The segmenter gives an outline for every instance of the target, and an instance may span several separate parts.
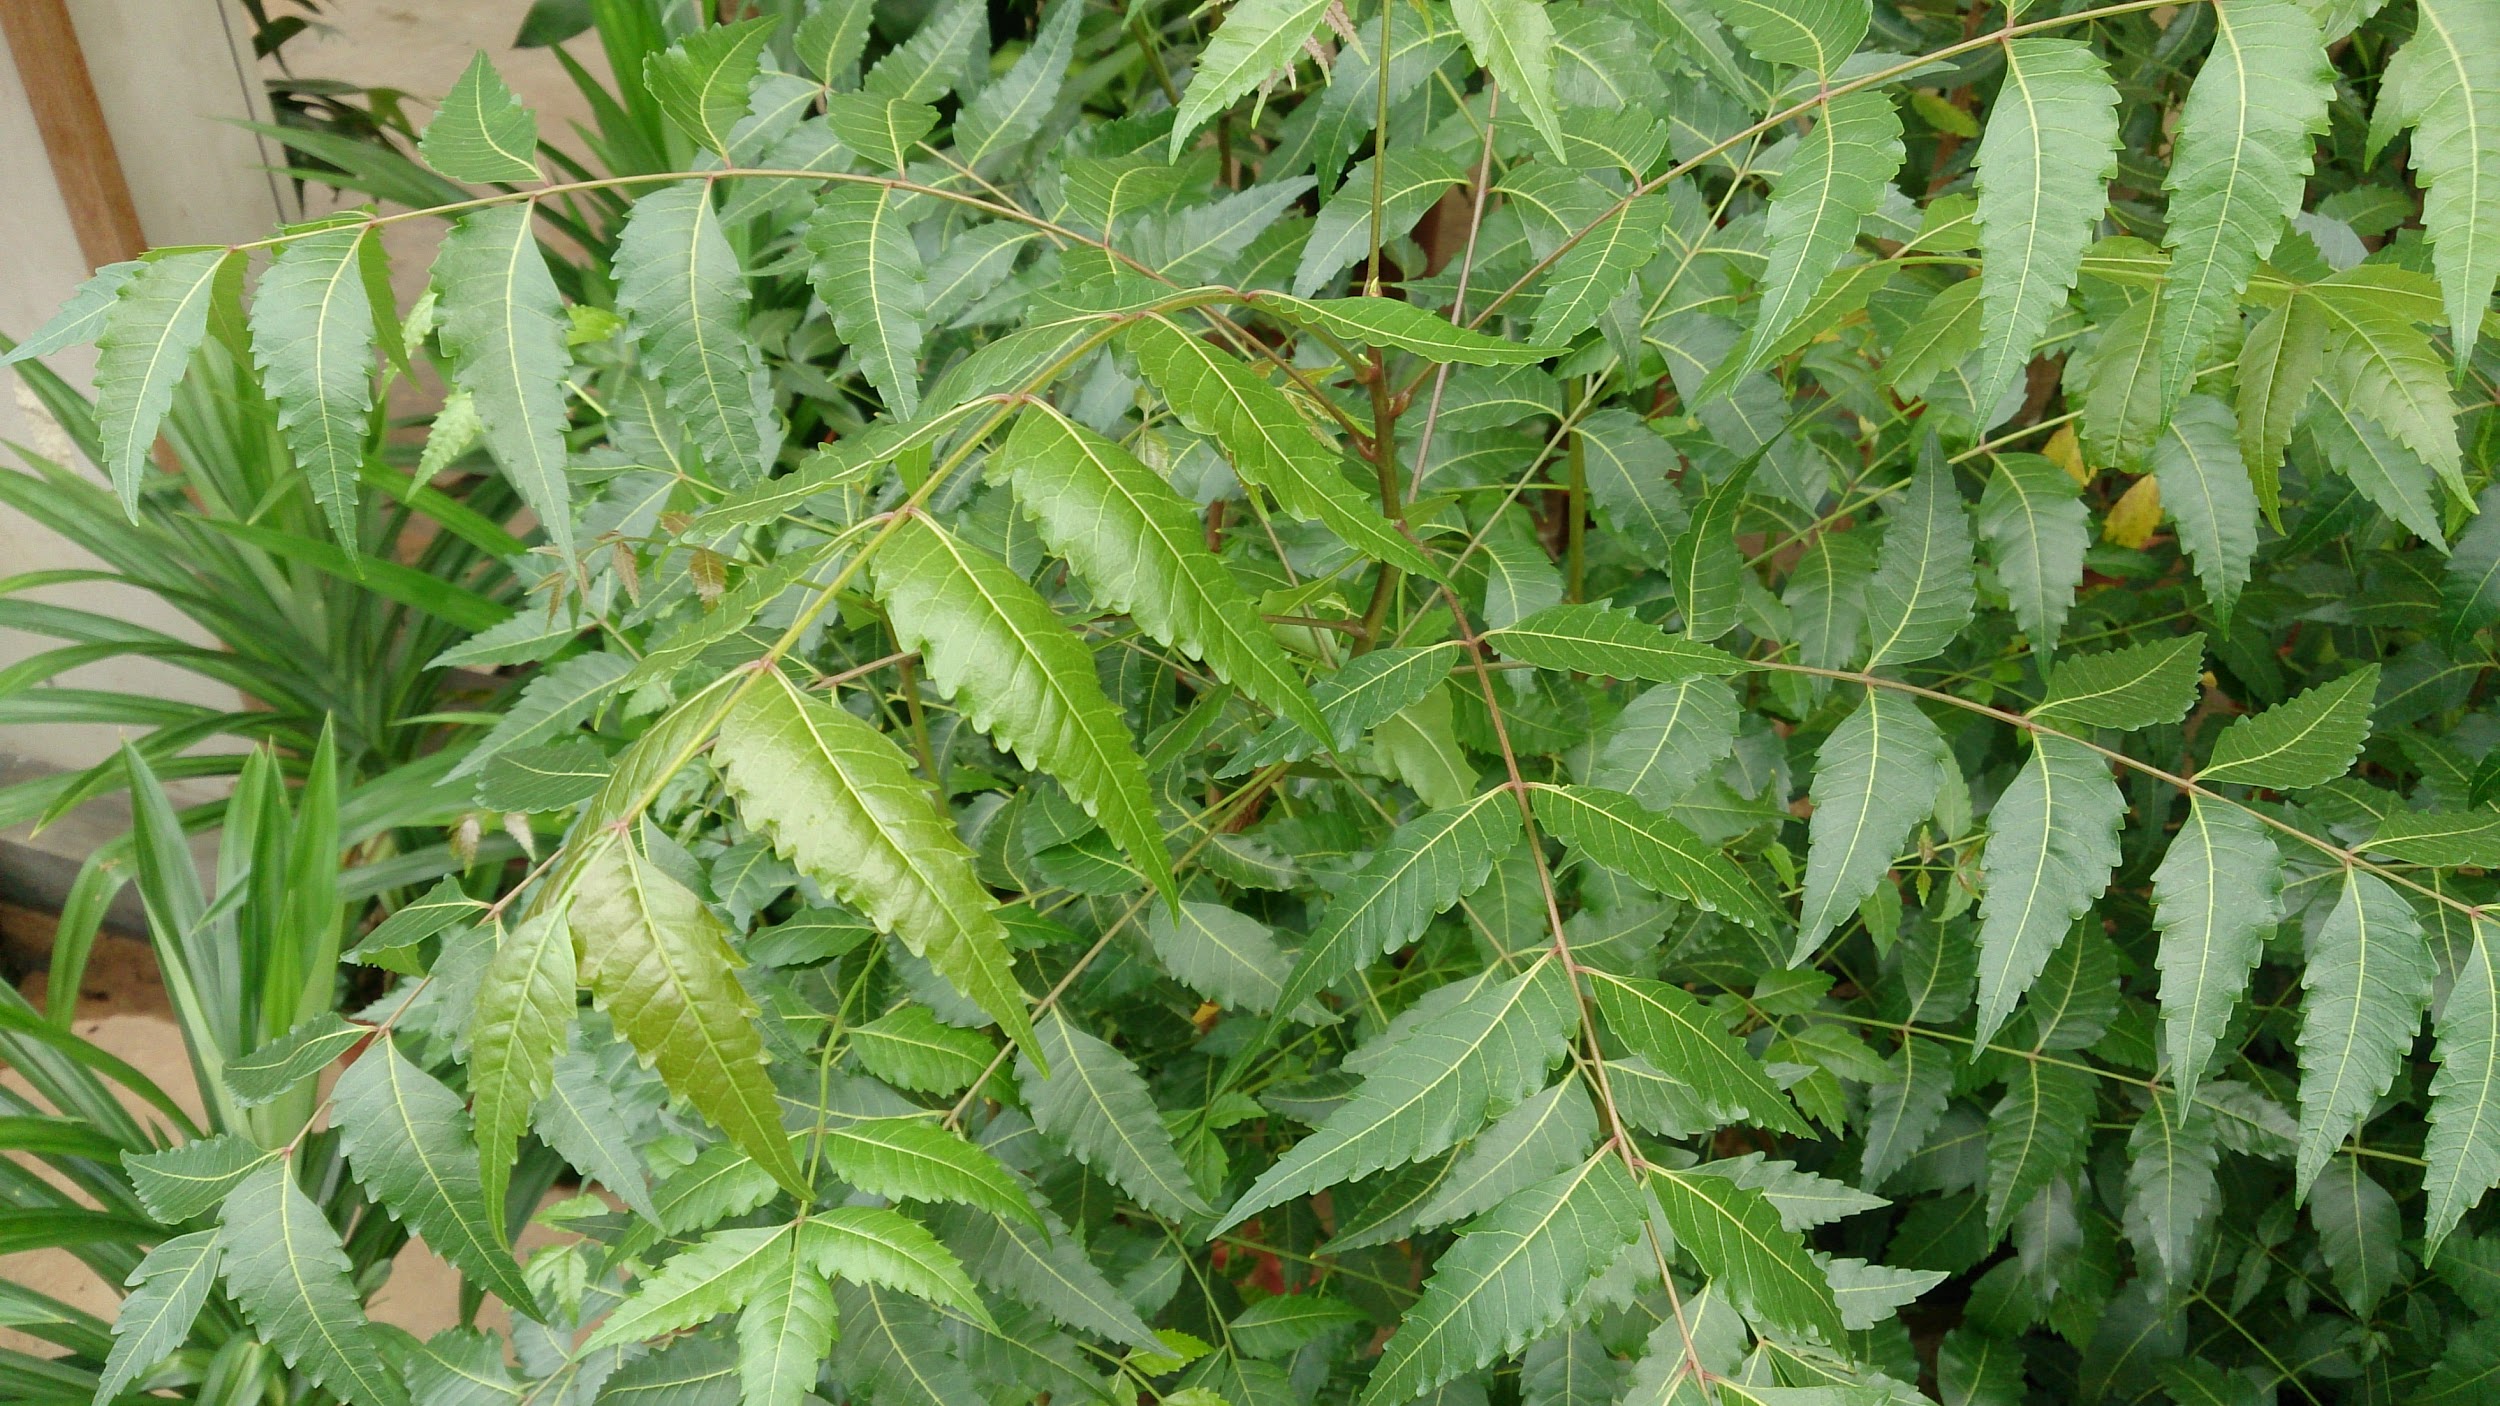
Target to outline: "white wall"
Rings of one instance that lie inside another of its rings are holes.
[[[257,237],[283,216],[285,184],[260,168],[270,163],[259,138],[231,120],[264,117],[241,8],[227,0],[70,0],[69,6],[145,235],[151,243],[224,242]],[[39,326],[87,273],[13,60],[0,64],[0,251],[0,329],[20,338]],[[119,740],[110,727],[0,727],[0,762],[15,756],[57,766],[83,766],[110,754]],[[181,671],[136,662],[81,668],[61,681],[82,686],[130,689],[230,708],[234,693]],[[93,564],[84,553],[13,513],[0,509],[0,574]],[[157,628],[190,635],[179,615],[146,595],[107,587],[49,587],[35,597],[112,612]],[[59,431],[29,418],[15,376],[0,371],[0,438],[58,451]],[[53,642],[0,630],[0,667],[49,647]],[[82,383],[93,366],[92,351],[82,349],[50,359],[54,369]]]
[[[291,181],[266,169],[283,163],[283,149],[233,124],[238,117],[266,120],[260,70],[250,55],[248,18],[234,0],[68,0],[144,231],[150,243],[231,242],[259,237],[282,219],[298,217]],[[310,30],[289,43],[284,55],[295,74],[398,89],[418,99],[411,110],[422,122],[427,100],[447,91],[477,49],[487,50],[516,93],[539,113],[541,132],[578,151],[569,123],[587,120],[587,109],[551,51],[510,49],[526,0],[329,0]],[[43,322],[87,273],[13,64],[0,61],[0,252],[0,330],[21,338]],[[113,728],[0,727],[0,771],[15,757],[53,766],[83,766],[111,753],[120,741]],[[228,707],[234,695],[177,670],[119,664],[80,669],[61,681],[87,687],[127,688]],[[0,575],[88,563],[72,546],[0,508]],[[187,635],[180,617],[145,595],[104,587],[55,588],[39,594]],[[388,237],[403,303],[420,291],[441,229],[431,220],[393,224]],[[0,438],[66,452],[65,441],[26,416],[14,376],[0,373]],[[48,641],[0,630],[0,668],[50,646]],[[50,366],[83,385],[94,361],[91,348],[49,358]],[[592,36],[567,46],[592,72],[605,76],[605,60]],[[331,204],[317,186],[306,193],[316,213]],[[0,473],[15,458],[0,450]]]

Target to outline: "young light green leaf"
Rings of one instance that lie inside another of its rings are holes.
[[[425,162],[441,175],[460,182],[536,182],[543,178],[535,160],[538,140],[536,118],[509,90],[483,50],[475,54],[424,130],[418,147]]]
[[[1358,1401],[1359,1406],[1394,1406],[1519,1349],[1563,1320],[1573,1298],[1639,1234],[1646,1218],[1644,1200],[1619,1156],[1610,1149],[1515,1194],[1473,1225],[1437,1261],[1422,1296],[1404,1316]]]
[[[505,1197],[521,1134],[529,1127],[531,1108],[551,1087],[554,1061],[566,1042],[566,1029],[577,1011],[575,946],[571,932],[559,915],[538,915],[501,936],[479,986],[469,1033],[469,1080],[480,1159],[482,1198],[497,1241],[505,1235]]]
[[[360,245],[375,233],[361,224],[318,232],[282,245],[259,285],[249,317],[254,357],[268,395],[276,402],[279,427],[343,549],[359,550],[362,540],[355,509],[373,398],[374,320],[360,268]]]
[[[724,927],[699,898],[637,853],[629,838],[621,838],[584,865],[567,918],[583,959],[581,976],[625,1037],[668,1085],[793,1192],[804,1195],[807,1185],[784,1135],[753,1005],[732,974],[738,960],[728,946]]]
[[[225,1201],[219,1242],[223,1250],[222,1276],[227,1290],[261,1336],[291,1366],[351,1406],[408,1406],[408,1395],[363,1308],[349,1275],[350,1263],[336,1231],[294,1181],[291,1167],[283,1160],[265,1163],[237,1186]]]
[[[1792,964],[1803,964],[1883,880],[1914,826],[1928,816],[1950,760],[1945,740],[1913,699],[1887,689],[1869,688],[1864,702],[1837,726],[1818,749],[1799,934]]]
[[[2492,115],[2500,109],[2500,18],[2472,0],[2420,0],[2412,36],[2385,69],[2368,136],[2372,158],[2400,128],[2412,127],[2411,161],[2426,192],[2421,220],[2432,245],[2433,264],[2445,293],[2460,366],[2471,359],[2495,281],[2500,279],[2500,122]]]
[[[1671,635],[1624,610],[1601,604],[1570,603],[1551,607],[1484,636],[1485,643],[1509,657],[1554,670],[1665,683],[1696,676],[1723,676],[1748,667],[1734,656],[1684,637]]]
[[[223,1258],[218,1230],[210,1229],[165,1239],[147,1252],[125,1282],[133,1291],[124,1298],[113,1322],[113,1343],[103,1371],[99,1374],[93,1400],[104,1406],[179,1349],[188,1338],[214,1284]]]
[[[127,514],[136,520],[139,489],[152,464],[154,442],[171,404],[174,390],[207,332],[213,303],[234,293],[231,278],[241,267],[224,248],[159,252],[120,285],[102,323],[94,381],[96,430],[103,443],[103,465]]]
[[[2302,978],[2304,997],[2299,1037],[2301,1114],[2295,1185],[2304,1198],[2333,1155],[2358,1128],[2393,1080],[2419,1028],[2436,973],[2416,915],[2406,897],[2376,875],[2351,868],[2335,908],[2311,936]]]
[[[1982,302],[1986,310],[1978,368],[1972,376],[1975,403],[1983,417],[2018,380],[2055,311],[2065,304],[2107,203],[2106,183],[2116,171],[2118,154],[2117,91],[2090,42],[2063,36],[2024,35],[2004,44],[2005,74],[1987,121],[1976,158]]]
[[[1774,187],[1766,224],[1769,247],[1762,297],[1744,354],[1716,368],[1702,391],[1705,398],[1764,363],[1770,350],[1796,322],[1853,242],[1864,219],[1875,212],[1904,158],[1900,120],[1890,95],[1874,89],[1839,95],[1824,106],[1812,131],[1792,154]]]
[[[1978,508],[1977,527],[1988,544],[1999,581],[2008,594],[2017,624],[2032,638],[2037,654],[2051,654],[2083,576],[2085,552],[2090,540],[2088,514],[2073,478],[2039,454],[2000,454]]]
[[[402,1056],[394,1040],[385,1035],[351,1065],[332,1091],[332,1117],[360,1183],[413,1233],[479,1285],[521,1313],[537,1315],[537,1301],[487,1215],[469,1113],[459,1096]]]
[[[1830,1343],[1841,1342],[1844,1330],[1828,1279],[1808,1256],[1800,1236],[1783,1226],[1775,1209],[1764,1195],[1711,1174],[1656,1168],[1647,1181],[1680,1249],[1747,1315],[1794,1333],[1815,1335]]]
[[[439,337],[452,362],[452,380],[468,394],[482,425],[486,446],[556,546],[569,556],[573,549],[570,492],[565,474],[567,413],[564,385],[571,364],[562,300],[536,242],[529,205],[494,205],[469,212],[454,223],[436,258],[431,279],[442,309]]]
[[[1039,1051],[1049,1063],[1046,1076],[1029,1057],[1018,1061],[1018,1082],[1037,1127],[1082,1162],[1155,1213],[1177,1219],[1210,1214],[1212,1209],[1193,1185],[1143,1079],[1129,1060],[1102,1040],[1074,1027],[1055,1008],[1035,1027]]]
[[[2059,944],[2106,887],[2119,858],[2117,833],[2127,805],[2100,753],[2058,734],[2035,734],[2033,756],[1989,812],[1990,838],[1983,858],[1977,1039],[1993,1037]]]
[[[994,902],[973,873],[970,852],[947,823],[931,810],[926,791],[911,775],[909,762],[890,739],[850,714],[803,693],[779,671],[770,671],[740,701],[723,724],[719,749],[742,813],[773,836],[779,854],[929,962],[1028,1050],[1034,1035],[1011,967]]]
[[[781,21],[776,15],[731,24],[705,25],[692,31],[667,51],[647,56],[641,77],[662,114],[687,136],[725,158],[730,158],[732,129],[750,108],[749,86],[759,69],[765,47]]]
[[[2161,1002],[2171,1081],[2182,1101],[2191,1099],[2219,1038],[2280,915],[2281,857],[2270,833],[2257,818],[2241,808],[2197,796],[2153,877],[2154,922],[2162,937],[2154,959],[2162,973]]]
[[[1183,332],[1161,317],[1143,317],[1122,331],[1146,378],[1162,392],[1183,424],[1214,439],[1229,455],[1242,480],[1270,491],[1284,511],[1298,518],[1319,521],[1357,551],[1420,576],[1438,580],[1439,573],[1414,544],[1397,532],[1345,477],[1338,452],[1314,435],[1285,395],[1231,355]]]
[[[931,679],[973,725],[1013,750],[1024,764],[1051,775],[1096,820],[1169,901],[1177,901],[1159,818],[1125,720],[1104,695],[1090,654],[1029,582],[995,558],[970,547],[925,516],[917,514],[902,521],[874,559],[874,591],[891,619],[899,648],[921,651]]]
[[[688,183],[645,194],[634,203],[619,240],[616,258],[619,308],[627,314],[645,369],[657,380],[668,405],[703,456],[705,466],[725,484],[742,484],[766,475],[780,438],[760,349],[744,334],[749,290],[705,185]]]
[[[1909,486],[1888,517],[1878,565],[1865,590],[1867,627],[1871,643],[1866,667],[1910,664],[1935,656],[1950,645],[1970,618],[1975,599],[1968,520],[1951,472],[1938,455],[1925,455]]]
[[[1547,1072],[1562,1053],[1577,1010],[1570,978],[1559,963],[1547,956],[1516,979],[1487,985],[1401,1039],[1393,1057],[1366,1080],[1360,1090],[1263,1174],[1225,1214],[1218,1231],[1294,1197],[1439,1153],[1478,1129],[1491,1109],[1508,1105],[1543,1086]]]
[[[2296,296],[2259,318],[2246,333],[2239,360],[2235,412],[2242,457],[2261,510],[2280,529],[2280,473],[2286,447],[2319,381],[2325,349],[2328,322],[2313,300]]]
[[[1608,1032],[1664,1074],[1689,1086],[1714,1115],[1731,1120],[1744,1119],[1771,1130],[1807,1135],[1809,1127],[1759,1063],[1726,1030],[1719,1018],[1680,988],[1661,982],[1590,972],[1591,994]]]
[[[1628,877],[1647,888],[1676,897],[1768,935],[1776,933],[1781,924],[1776,907],[1745,872],[1678,821],[1645,808],[1634,798],[1592,787],[1537,784],[1532,796],[1536,818],[1572,849],[1590,861]]]
[[[904,197],[884,186],[840,185],[822,195],[802,237],[810,256],[809,278],[831,314],[838,334],[856,351],[863,371],[896,417],[917,415],[920,401],[919,361],[927,294],[926,274],[917,244],[912,240]]]
[[[2437,1018],[2437,1067],[2430,1086],[2429,1132],[2424,1146],[2426,1195],[2425,1258],[2433,1257],[2463,1215],[2500,1181],[2500,965],[2495,964],[2492,948],[2496,935],[2490,923],[2478,914],[2471,919],[2472,945]]]
[[[1094,600],[1105,609],[1126,611],[1147,635],[1203,661],[1222,679],[1319,737],[1329,735],[1304,681],[1259,617],[1255,603],[1207,546],[1193,507],[1125,449],[1077,425],[1049,406],[1029,405],[990,470],[1009,477],[1021,508],[1035,520],[1044,543],[1081,573]]]
[[[2313,11],[2298,0],[2239,0],[2212,8],[2216,37],[2179,113],[2165,187],[2169,195],[2166,242],[2173,256],[2159,317],[2166,402],[2181,397],[2259,263],[2270,255],[2287,222],[2301,205],[2315,138],[2326,129],[2334,76]]]
[[[2203,662],[2204,635],[2193,633],[2123,649],[2067,656],[2050,673],[2046,698],[2031,714],[2037,721],[2056,727],[2099,727],[2130,730],[2179,721],[2196,702]]]
[[[2180,403],[2151,449],[2150,466],[2159,484],[2162,505],[2177,524],[2183,546],[2195,561],[2200,581],[2221,622],[2227,623],[2241,588],[2246,584],[2257,541],[2258,504],[2237,448],[2237,429],[2230,407],[2212,396],[2192,395]]]
[[[2218,737],[2209,763],[2196,775],[2200,785],[2228,782],[2279,790],[2293,790],[2313,786],[2345,774],[2369,735],[2371,710],[2379,679],[2379,665],[2371,664],[2308,690],[2271,709],[2238,719]]]

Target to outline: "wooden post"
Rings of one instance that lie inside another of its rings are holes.
[[[82,254],[92,267],[136,257],[146,248],[146,241],[68,10],[65,0],[0,0],[0,34],[4,34]]]

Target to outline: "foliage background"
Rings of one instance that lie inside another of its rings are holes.
[[[718,23],[626,0],[534,11],[535,39],[597,41],[620,79],[568,155],[478,62],[406,155],[306,129],[306,172],[408,207],[107,268],[12,360],[99,338],[95,401],[50,393],[129,514],[162,497],[149,449],[203,382],[260,449],[286,520],[217,529],[468,636],[404,667],[525,670],[511,702],[410,755],[355,827],[337,798],[338,742],[313,725],[247,766],[212,892],[172,860],[146,748],[119,768],[149,817],[132,843],[160,946],[198,975],[186,1026],[213,1118],[175,1138],[108,1114],[96,1052],[23,1010],[0,1039],[49,1081],[0,1134],[78,1183],[85,1202],[13,1172],[12,1244],[75,1243],[133,1289],[110,1328],[26,1298],[67,1356],[0,1362],[29,1401],[168,1388],[202,1400],[930,1402],[1671,1402],[2483,1400],[2500,1365],[2485,1191],[2500,1178],[2500,1007],[2484,870],[2500,863],[2500,753],[2482,688],[2500,603],[2490,298],[2500,271],[2500,17],[2469,0],[1926,7],[1849,0],[1148,7],[777,4]],[[406,1341],[356,1307],[406,1230],[517,1311],[514,1330]],[[460,806],[440,856],[348,887],[397,900],[369,932],[329,868],[343,835],[434,826]],[[410,572],[375,487],[432,514],[538,545]],[[423,301],[392,307],[376,228],[435,215],[453,221]],[[423,362],[454,390],[414,445],[376,407]],[[535,1214],[580,1237],[514,1265],[509,1231]],[[539,1207],[564,1166],[608,1193]],[[338,947],[370,973],[332,1010]]]

